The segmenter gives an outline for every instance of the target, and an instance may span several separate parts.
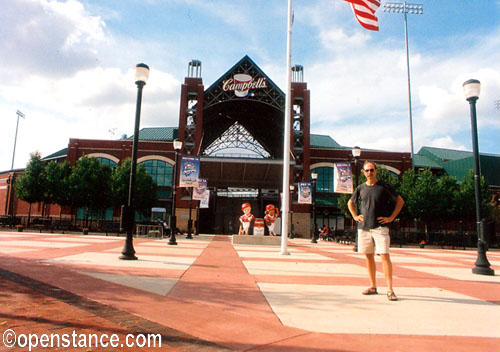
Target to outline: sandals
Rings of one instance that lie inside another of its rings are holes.
[[[362,292],[363,295],[373,295],[378,294],[377,289],[376,287],[370,287]],[[387,292],[387,297],[389,301],[398,301],[398,299],[393,290],[392,292]]]
[[[391,292],[387,292],[387,297],[389,301],[398,301],[398,299],[394,292],[393,291]]]
[[[362,292],[363,295],[373,295],[378,294],[377,289],[376,287],[371,287],[367,289]]]

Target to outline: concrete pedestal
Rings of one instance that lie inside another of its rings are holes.
[[[261,245],[280,245],[281,243],[281,237],[275,236],[253,236],[237,235],[233,235],[232,238],[232,243],[235,244]]]

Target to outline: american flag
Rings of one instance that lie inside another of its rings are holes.
[[[354,12],[356,18],[361,25],[363,27],[368,30],[377,31],[379,30],[378,23],[378,19],[375,15],[376,10],[380,7],[380,0],[344,0],[350,3]]]

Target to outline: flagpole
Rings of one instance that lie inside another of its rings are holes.
[[[292,19],[292,0],[288,0],[288,10],[287,33],[287,40],[286,79],[286,89],[285,112],[283,156],[283,173],[282,196],[282,215],[281,238],[281,249],[280,254],[285,255],[289,254],[287,249],[289,222],[289,185],[290,163],[290,154],[289,150],[290,144],[290,132],[291,94],[291,49]]]

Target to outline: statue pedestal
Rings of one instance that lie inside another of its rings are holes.
[[[232,238],[232,243],[235,244],[261,245],[275,245],[279,246],[281,243],[281,237],[277,236],[255,236],[237,235],[233,235]]]

